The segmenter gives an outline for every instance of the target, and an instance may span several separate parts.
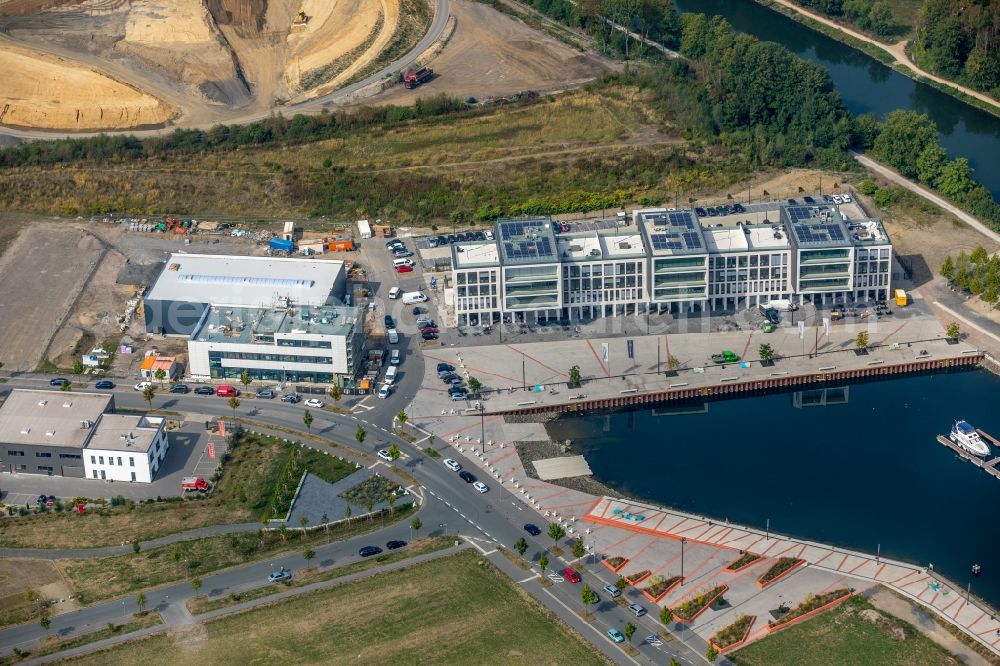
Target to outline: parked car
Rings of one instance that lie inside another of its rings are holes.
[[[208,386],[198,386],[194,391],[195,394],[202,395],[215,395],[215,388]]]
[[[387,399],[392,391],[392,385],[388,384],[383,384],[380,388],[378,394],[377,394],[379,399]]]
[[[382,549],[376,546],[366,546],[359,549],[359,555],[362,557],[370,557],[381,553]]]
[[[216,387],[216,395],[219,397],[223,397],[230,398],[239,396],[239,391],[235,387],[228,385],[222,385]]]
[[[581,582],[582,578],[578,572],[571,568],[566,568],[559,573],[569,582],[572,583],[577,583]]]
[[[392,462],[392,458],[389,453],[387,449],[382,449],[377,452],[377,456],[385,461]]]
[[[438,328],[431,326],[426,326],[419,329],[422,334],[433,333],[435,334],[440,332]]]
[[[384,324],[387,329],[391,328],[395,328],[395,322],[392,316],[388,314],[384,316]]]
[[[268,583],[276,583],[280,582],[289,581],[293,578],[291,572],[283,568],[278,571],[272,572],[268,577]]]
[[[452,385],[448,390],[449,395],[453,396],[457,395],[464,396],[468,393],[468,389],[464,387],[460,386]]]
[[[704,217],[708,214],[704,208],[699,207],[695,209],[695,212],[698,217]]]
[[[718,213],[716,212],[714,208],[710,207],[706,210],[708,216],[710,217],[717,216]]]
[[[392,540],[386,543],[386,548],[389,550],[393,550],[401,548],[406,546],[407,542],[403,540]]]
[[[439,245],[446,245],[449,243],[449,239],[445,236],[441,235],[437,237],[438,246]]]
[[[815,204],[816,203],[814,198],[810,196],[804,196],[803,199],[804,203],[811,205]]]
[[[467,400],[467,396],[468,396],[467,392],[463,392],[459,393],[449,393],[451,401],[462,401]]]
[[[408,273],[414,270],[412,266],[405,265],[395,266],[396,273]]]
[[[403,246],[404,244],[402,240],[398,239],[393,239],[386,242],[384,246],[388,249],[391,249],[395,246]]]
[[[443,461],[443,464],[451,470],[457,472],[462,471],[462,466],[458,462],[453,459],[448,458]]]
[[[844,194],[843,193],[842,198],[845,203],[850,203],[852,202],[852,198],[850,194]]]
[[[616,643],[623,643],[625,640],[624,636],[617,628],[611,628],[607,630],[607,635]]]
[[[256,397],[264,399],[272,399],[276,396],[276,392],[271,389],[261,389],[256,392]]]
[[[432,248],[438,247],[439,243],[437,237],[428,237],[427,242],[428,246]]]
[[[490,241],[494,240],[494,235],[492,231],[488,230],[484,232],[485,240]]]
[[[646,609],[639,604],[634,603],[628,606],[629,611],[633,613],[636,617],[640,617],[646,614]]]
[[[442,362],[437,364],[437,370],[439,373],[443,371],[454,371],[455,367],[447,363]]]
[[[741,213],[745,212],[745,207],[741,204],[736,202],[733,206],[736,211],[736,212]]]
[[[415,306],[412,310],[412,314],[417,315],[425,314],[427,311],[426,309],[418,306]]]
[[[153,386],[152,382],[144,381],[145,382],[140,382],[133,386],[135,391],[144,392],[148,388]]]
[[[315,398],[311,398],[307,400],[304,403],[306,407],[309,407],[319,409],[324,406],[324,402]]]
[[[609,584],[603,587],[604,591],[606,591],[612,598],[616,598],[620,596],[621,592],[616,586]]]
[[[174,384],[169,390],[170,393],[183,394],[187,394],[190,390],[188,386],[184,384]]]
[[[480,481],[473,482],[473,487],[479,492],[485,494],[489,489],[487,485]]]
[[[105,379],[106,380],[101,380],[95,383],[95,389],[112,389],[116,386],[113,381]]]
[[[541,530],[535,524],[528,523],[523,526],[523,529],[527,532],[532,536],[537,536],[541,534]]]
[[[414,256],[413,252],[405,248],[398,250],[393,253],[396,258],[406,258]]]
[[[467,483],[473,483],[477,480],[475,476],[471,473],[465,470],[459,472],[459,477]]]
[[[60,377],[50,380],[50,386],[61,386],[65,384],[70,384],[69,380],[65,378]]]
[[[293,404],[297,403],[302,399],[297,393],[291,392],[291,393],[282,394],[281,401]]]
[[[457,379],[460,377],[453,372],[449,371],[445,372],[439,374],[439,379],[446,384],[451,382],[453,379]]]
[[[388,299],[395,299],[400,297],[403,292],[401,288],[397,286],[393,286],[390,290],[388,294]]]
[[[435,333],[422,333],[421,336],[423,340],[428,341],[432,340],[436,340],[440,337]]]

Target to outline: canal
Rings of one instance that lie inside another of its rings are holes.
[[[880,117],[895,109],[909,109],[927,115],[937,124],[941,144],[951,157],[966,157],[975,171],[976,178],[988,188],[995,198],[1000,198],[1000,170],[996,169],[1000,146],[1000,119],[964,103],[955,98],[900,74],[867,55],[800,24],[751,0],[674,0],[680,11],[724,16],[736,30],[753,35],[763,40],[778,42],[801,57],[826,68],[848,108],[855,114],[871,112]]]
[[[857,384],[818,391],[783,393],[751,398],[688,403],[646,410],[561,418],[547,425],[553,440],[573,440],[573,450],[585,456],[596,478],[623,494],[682,510],[764,529],[767,519],[775,532],[875,554],[880,543],[882,555],[933,568],[964,588],[974,563],[982,565],[983,575],[972,580],[972,591],[1000,608],[1000,532],[994,522],[994,510],[1000,508],[1000,482],[935,441],[936,434],[947,434],[954,419],[964,419],[1000,438],[1000,412],[995,407],[1000,390],[1000,377],[979,369]]]

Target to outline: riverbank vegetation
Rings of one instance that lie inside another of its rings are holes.
[[[910,44],[910,52],[914,61],[924,69],[986,93],[996,99],[1000,98],[1000,3],[996,0],[925,0],[917,26],[916,37]]]
[[[940,268],[940,274],[956,287],[981,297],[990,307],[995,307],[1000,299],[1000,256],[996,255],[990,256],[985,248],[978,245],[970,254],[961,251],[954,260],[949,254]]]

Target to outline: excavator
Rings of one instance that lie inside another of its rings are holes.
[[[305,26],[308,22],[309,18],[303,10],[299,10],[296,15],[292,22],[293,27]]]

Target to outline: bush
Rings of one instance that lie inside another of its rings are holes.
[[[864,195],[871,196],[875,194],[878,188],[872,179],[866,179],[861,182],[859,186],[861,191]]]

